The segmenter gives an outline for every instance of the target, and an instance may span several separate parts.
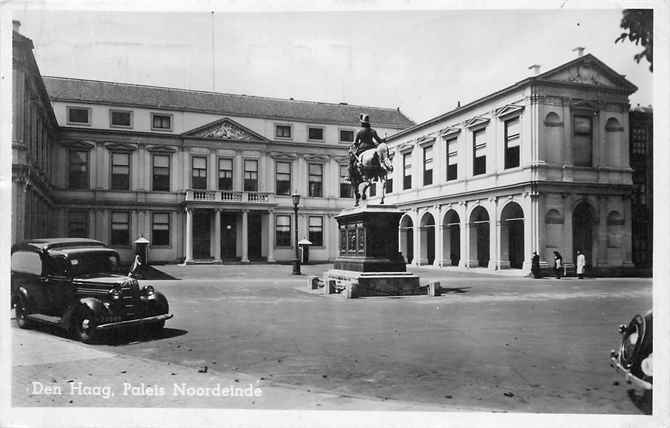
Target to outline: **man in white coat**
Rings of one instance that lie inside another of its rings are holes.
[[[577,256],[576,263],[577,261],[576,269],[579,280],[584,278],[584,272],[586,263],[586,259],[584,254],[579,250],[577,250]]]

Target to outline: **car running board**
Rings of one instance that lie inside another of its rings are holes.
[[[53,324],[60,324],[62,317],[57,316],[53,316],[42,314],[29,314],[25,316],[28,320],[42,323]]]

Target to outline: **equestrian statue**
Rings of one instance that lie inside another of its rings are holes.
[[[371,128],[369,114],[360,114],[361,129],[357,133],[354,142],[349,149],[349,179],[354,190],[355,198],[355,202],[354,206],[358,206],[361,198],[366,200],[366,191],[372,183],[381,182],[382,192],[380,203],[383,204],[386,191],[387,174],[393,171],[392,160],[388,147],[384,139],[380,138],[375,130]],[[361,192],[359,188],[361,184],[364,184]]]

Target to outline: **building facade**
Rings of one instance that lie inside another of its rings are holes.
[[[633,261],[636,267],[650,271],[652,266],[653,243],[653,110],[649,107],[638,107],[630,110],[630,160],[633,171],[632,212],[632,241]]]
[[[552,266],[555,250],[570,267],[575,262],[577,250],[583,251],[593,272],[602,273],[632,266],[631,226],[633,214],[631,210],[632,174],[629,150],[629,95],[636,90],[635,86],[589,53],[545,73],[538,73],[511,86],[395,134],[389,138],[394,158],[394,172],[387,189],[386,203],[398,205],[405,213],[400,222],[400,247],[408,262],[417,265],[480,267],[495,270],[508,268],[530,270],[531,253],[537,250],[543,267]]]
[[[12,162],[12,242],[48,235],[54,226],[53,217],[56,207],[56,202],[53,197],[53,179],[55,168],[52,160],[53,148],[59,137],[59,128],[51,107],[50,100],[34,57],[32,41],[19,33],[20,24],[14,20],[13,43],[13,71]]]
[[[352,203],[350,185],[346,182],[347,150],[359,125],[359,113],[368,113],[382,135],[389,135],[414,124],[397,109],[392,109],[236,95],[117,83],[41,76],[32,54],[32,41],[19,33],[16,22],[14,36],[13,243],[29,238],[52,236],[80,236],[98,239],[118,250],[126,262],[134,253],[133,242],[140,237],[150,240],[149,262],[291,261],[295,255],[295,222],[291,193],[300,193],[298,238],[312,241],[310,259],[316,261],[332,261],[337,255],[337,226],[334,216]]]

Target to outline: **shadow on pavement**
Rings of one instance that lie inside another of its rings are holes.
[[[469,289],[473,288],[471,287],[458,287],[444,288],[440,288],[442,294],[460,294],[467,293]]]
[[[164,272],[158,269],[153,266],[144,266],[137,277],[138,279],[149,280],[180,280],[180,278],[175,277]]]
[[[132,328],[120,329],[109,333],[105,339],[104,344],[112,346],[120,346],[132,343],[147,342],[155,340],[167,339],[184,335],[189,332],[185,330],[169,328],[166,327],[156,334],[149,329],[137,328]]]
[[[652,391],[646,390],[642,392],[634,389],[629,389],[627,392],[629,397],[634,405],[640,410],[648,415],[652,415]]]

